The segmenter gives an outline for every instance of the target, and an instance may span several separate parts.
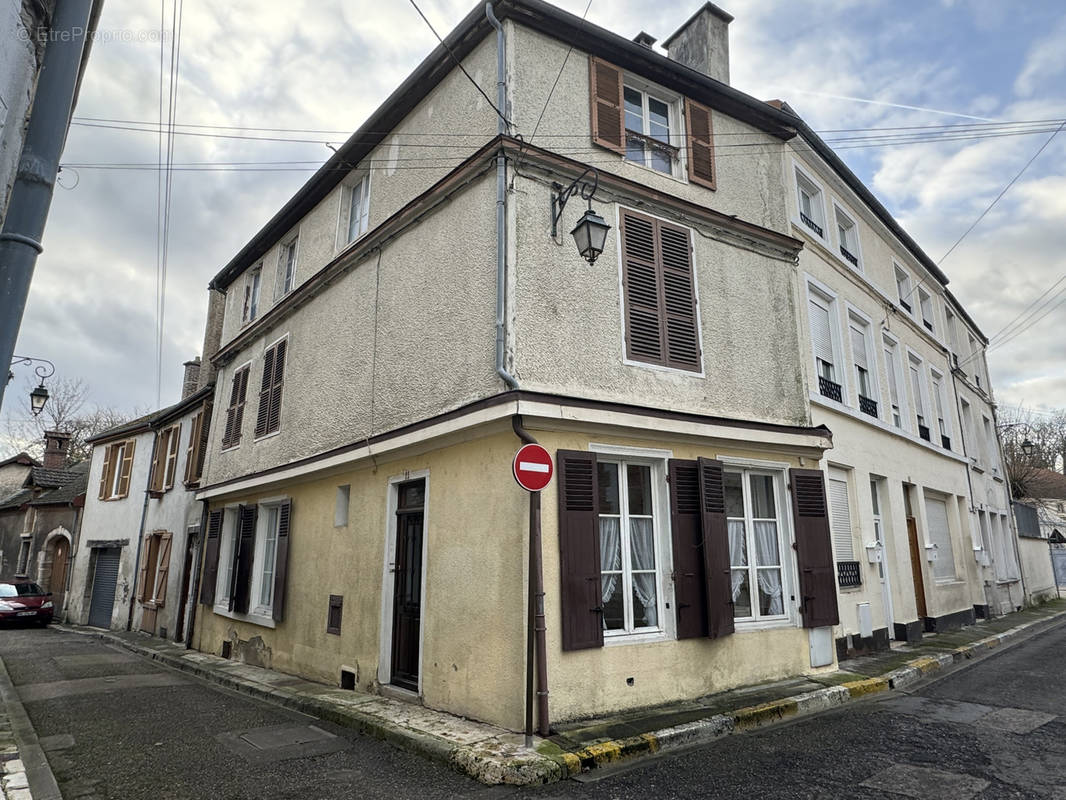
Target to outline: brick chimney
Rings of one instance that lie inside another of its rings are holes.
[[[48,469],[64,469],[67,465],[67,452],[71,437],[70,433],[58,431],[46,431],[44,435],[46,446],[43,459],[43,466]]]
[[[724,83],[729,84],[729,52],[728,25],[734,18],[726,12],[708,1],[674,33],[662,44],[671,59]]]
[[[183,400],[196,392],[198,388],[201,365],[200,357],[196,356],[191,360],[184,363],[184,374],[181,398]]]

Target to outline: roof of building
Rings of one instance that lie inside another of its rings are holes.
[[[31,457],[30,455],[24,452],[20,452],[14,456],[0,462],[0,468],[14,464],[22,466],[39,466],[40,462]]]
[[[1066,475],[1052,470],[1044,469],[1038,469],[1025,479],[1026,493],[1033,498],[1046,500],[1050,499],[1059,500],[1066,500]]]
[[[137,434],[149,431],[182,414],[212,394],[214,387],[214,383],[210,383],[193,394],[168,407],[154,411],[130,421],[108,429],[85,440],[90,444],[95,444],[127,436],[131,434]]]
[[[21,487],[16,490],[0,501],[0,510],[10,510],[26,504],[37,506],[45,505],[68,504],[85,492],[88,480],[89,462],[83,461],[64,469],[46,469],[42,467],[34,467]]]

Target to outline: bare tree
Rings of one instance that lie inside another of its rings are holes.
[[[43,456],[45,431],[56,430],[71,434],[68,450],[68,463],[72,464],[88,458],[92,449],[86,440],[111,428],[129,421],[140,414],[136,411],[125,411],[95,404],[89,409],[89,389],[81,378],[58,377],[48,381],[49,398],[39,416],[34,416],[27,398],[33,383],[27,384],[17,418],[8,417],[5,426],[6,449],[16,452],[23,451],[39,459]]]
[[[1066,410],[1061,409],[1050,413],[1036,413],[1030,409],[1018,407],[1000,409],[998,427],[1004,453],[1005,465],[1013,496],[1019,498],[1032,496],[1029,485],[1041,470],[1066,471]]]

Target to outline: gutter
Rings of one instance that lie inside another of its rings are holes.
[[[497,287],[496,310],[496,343],[495,358],[496,372],[502,379],[509,389],[518,389],[518,380],[506,369],[506,279],[507,275],[506,184],[506,159],[502,147],[496,157],[497,185],[496,215],[497,243],[497,262],[496,279]],[[486,2],[485,7],[486,16],[496,32],[497,42],[497,108],[498,132],[501,137],[509,134],[508,126],[504,119],[507,109],[506,64],[506,46],[505,35],[501,24],[493,12],[492,2]]]

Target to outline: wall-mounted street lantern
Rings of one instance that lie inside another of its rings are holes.
[[[553,183],[551,201],[552,219],[551,234],[553,238],[558,237],[558,223],[567,202],[575,193],[588,202],[588,209],[571,232],[580,255],[592,265],[603,250],[610,227],[604,219],[592,209],[591,202],[598,187],[598,172],[593,168],[588,168],[564,190],[561,184]],[[585,179],[591,175],[591,180]]]
[[[10,366],[35,363],[39,364],[33,368],[41,383],[30,392],[31,411],[35,417],[42,411],[49,397],[49,393],[44,384],[44,380],[52,376],[55,371],[54,364],[46,359],[14,355]],[[8,382],[13,379],[14,375],[9,369]]]
[[[1036,450],[1036,446],[1027,438],[1021,443],[1021,449],[1024,455],[1028,457],[1032,456]]]

